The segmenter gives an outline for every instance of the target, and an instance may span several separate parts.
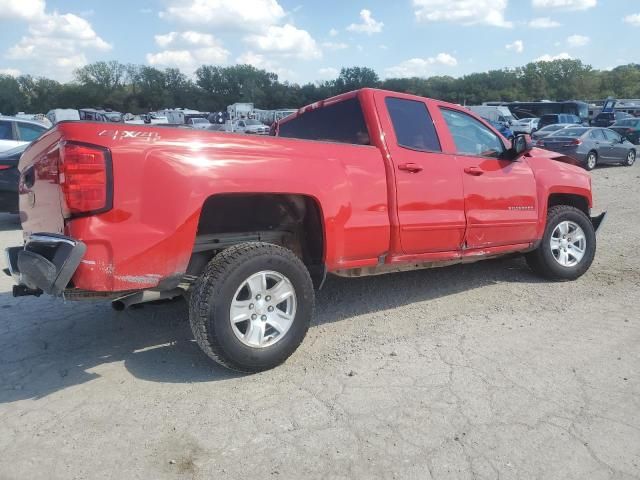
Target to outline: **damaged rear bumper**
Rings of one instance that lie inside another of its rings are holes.
[[[14,287],[13,292],[14,296],[37,295],[44,293],[56,296],[60,296],[70,282],[86,251],[86,246],[83,242],[62,235],[46,233],[31,234],[23,247],[12,247],[5,250],[8,267],[5,272],[13,277],[17,283]]]
[[[598,232],[599,228],[600,229],[604,222],[607,214],[606,210],[605,212],[603,212],[599,215],[590,217],[592,223],[595,231]]]

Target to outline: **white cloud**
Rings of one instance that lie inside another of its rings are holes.
[[[149,53],[146,57],[148,63],[155,66],[176,67],[192,73],[197,67],[203,64],[220,64],[226,62],[230,54],[213,35],[194,31],[186,31],[184,32],[172,32],[154,37],[156,44],[165,50],[155,53]]]
[[[322,47],[329,50],[343,50],[348,48],[350,46],[346,43],[342,42],[322,42]]]
[[[508,0],[413,0],[413,5],[416,18],[419,22],[433,22],[444,21],[469,25],[481,24],[506,28],[509,28],[513,26],[512,22],[508,21],[504,17],[508,2]]]
[[[543,9],[548,8],[554,8],[568,10],[584,10],[595,7],[597,4],[597,0],[532,0],[532,4],[534,8],[539,8]]]
[[[1,69],[0,70],[0,75],[8,75],[14,77],[21,75],[21,71],[17,69],[9,68],[3,68]]]
[[[337,29],[333,28],[332,27],[329,31],[329,35],[332,37],[334,37],[338,35],[339,33]]]
[[[331,67],[325,67],[327,68],[322,68],[317,71],[318,75],[321,80],[331,80],[336,79],[339,75],[340,71],[338,69]]]
[[[385,23],[377,21],[373,18],[371,11],[363,8],[360,12],[361,23],[353,23],[348,26],[346,30],[358,33],[365,33],[370,35],[376,33],[380,33],[382,30]]]
[[[71,78],[74,70],[85,65],[87,61],[86,52],[90,50],[106,52],[113,47],[96,34],[90,22],[83,18],[73,14],[45,13],[43,2],[41,10],[38,4],[30,10],[33,14],[29,19],[28,35],[22,37],[18,43],[10,47],[5,54],[6,58],[23,63],[26,71],[38,75],[44,75],[62,80],[67,80]]]
[[[636,14],[631,14],[624,17],[623,21],[633,26],[639,27],[640,25],[640,13]]]
[[[168,8],[159,14],[161,18],[171,21],[176,21],[192,25],[205,25],[212,28],[228,30],[239,30],[248,31],[261,30],[280,21],[287,14],[277,0],[170,0]]]
[[[296,74],[292,70],[282,67],[279,63],[268,58],[267,56],[250,51],[248,51],[238,57],[235,61],[239,64],[246,64],[254,66],[256,68],[265,70],[269,72],[276,73],[280,79],[289,80],[293,80],[296,78]]]
[[[567,43],[569,47],[582,47],[588,45],[590,42],[590,37],[576,34],[572,35],[567,38]]]
[[[387,68],[385,71],[387,78],[410,77],[424,77],[431,73],[432,69],[431,67],[435,65],[442,65],[452,67],[457,65],[457,59],[451,55],[446,53],[440,53],[434,57],[422,58],[413,58],[405,61],[395,66]]]
[[[26,20],[30,21],[40,19],[45,16],[45,0],[0,0],[0,19],[19,20]]]
[[[555,55],[545,54],[535,59],[534,62],[551,62],[557,60],[572,59],[571,55],[565,52]]]
[[[510,51],[513,51],[517,53],[522,53],[524,49],[524,45],[522,40],[517,40],[509,44],[505,45],[505,48]]]
[[[528,24],[529,28],[542,29],[556,28],[561,26],[560,23],[548,17],[540,17],[532,19]]]
[[[306,30],[301,30],[290,24],[282,26],[269,26],[264,33],[248,35],[245,40],[250,46],[259,51],[265,53],[273,54],[285,57],[294,57],[306,60],[321,58],[322,53],[316,42]]]

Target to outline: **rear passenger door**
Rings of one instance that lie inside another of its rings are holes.
[[[538,219],[537,190],[535,178],[529,165],[523,159],[509,160],[502,158],[506,148],[501,139],[494,131],[474,117],[460,110],[442,107],[440,111],[451,136],[452,144],[463,180],[464,198],[467,227],[465,238],[465,249],[474,249],[528,243],[536,239]]]
[[[376,109],[379,113],[387,146],[391,155],[396,183],[396,200],[402,250],[406,254],[415,254],[460,251],[466,224],[465,218],[462,179],[454,155],[444,155],[427,103],[423,101],[382,92],[375,92]]]

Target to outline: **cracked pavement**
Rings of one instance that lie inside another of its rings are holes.
[[[597,207],[609,209],[592,269],[575,283],[548,283],[531,274],[520,257],[439,269],[359,279],[331,278],[318,296],[316,318],[304,343],[289,361],[275,370],[251,376],[234,374],[212,364],[193,342],[182,301],[115,313],[106,302],[65,302],[48,298],[11,298],[9,277],[0,278],[0,479],[233,479],[237,478],[532,479],[640,479],[640,259],[636,251],[640,232],[640,166],[596,169],[593,173]],[[0,215],[0,246],[17,245],[22,237],[14,216]]]

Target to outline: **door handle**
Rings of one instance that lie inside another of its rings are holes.
[[[474,176],[478,176],[483,175],[484,171],[478,167],[472,166],[470,167],[466,167],[464,168],[464,172],[470,175]]]
[[[406,171],[412,173],[417,173],[423,170],[423,167],[415,163],[407,163],[403,164],[399,164],[398,167],[399,170]]]

